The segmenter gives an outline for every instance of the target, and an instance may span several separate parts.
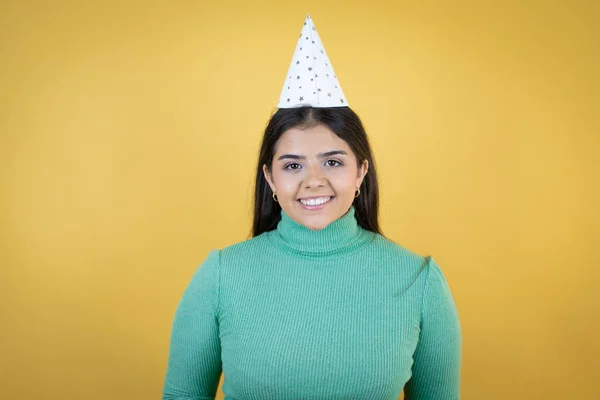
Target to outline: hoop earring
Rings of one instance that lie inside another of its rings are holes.
[[[278,199],[275,192],[273,192],[272,197],[274,201],[278,203]]]
[[[355,190],[355,196],[353,197],[357,198],[360,194],[360,188],[357,188],[356,192]]]

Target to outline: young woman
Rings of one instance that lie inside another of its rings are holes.
[[[327,101],[279,108],[270,120],[264,134],[257,167],[252,238],[209,253],[194,275],[181,300],[174,319],[168,365],[163,394],[163,400],[214,399],[222,372],[224,376],[223,393],[230,400],[271,399],[337,399],[396,400],[404,389],[406,400],[446,400],[459,398],[461,351],[461,330],[456,308],[444,275],[432,257],[421,257],[381,235],[378,220],[378,182],[371,148],[360,118],[347,106],[332,106]],[[282,93],[281,102],[286,103],[290,95]]]

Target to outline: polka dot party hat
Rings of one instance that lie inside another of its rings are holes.
[[[321,108],[326,107],[344,107],[348,104],[332,66],[311,17],[307,15],[304,25],[293,56],[279,100],[278,108],[291,108],[303,106],[309,106]]]

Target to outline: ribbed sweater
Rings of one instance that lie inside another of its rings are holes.
[[[321,230],[311,230],[291,219],[283,210],[276,229],[224,248],[211,250],[194,274],[181,299],[174,316],[163,396],[164,400],[197,400],[214,399],[221,374],[224,373],[223,391],[227,400],[347,399],[396,400],[404,388],[406,400],[447,400],[459,398],[461,354],[461,330],[455,303],[442,271],[431,256],[422,257],[380,235],[360,228],[355,217],[355,210],[352,205],[347,213]]]

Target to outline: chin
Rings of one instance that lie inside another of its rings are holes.
[[[329,225],[330,222],[328,222],[326,223],[317,225],[313,224],[305,224],[305,226],[311,230],[321,230],[325,228]]]
[[[293,210],[293,219],[301,224],[311,230],[320,230],[325,228],[343,214],[339,208],[339,204],[337,202],[333,202],[325,206],[322,210],[316,211],[311,211],[307,210],[301,205],[299,201],[296,201],[293,206],[290,203],[290,210]],[[333,198],[337,200],[337,197]]]
[[[316,215],[311,217],[301,216],[300,220],[303,225],[312,230],[319,230],[323,229],[329,225],[329,224],[335,220],[330,215],[324,214]]]

